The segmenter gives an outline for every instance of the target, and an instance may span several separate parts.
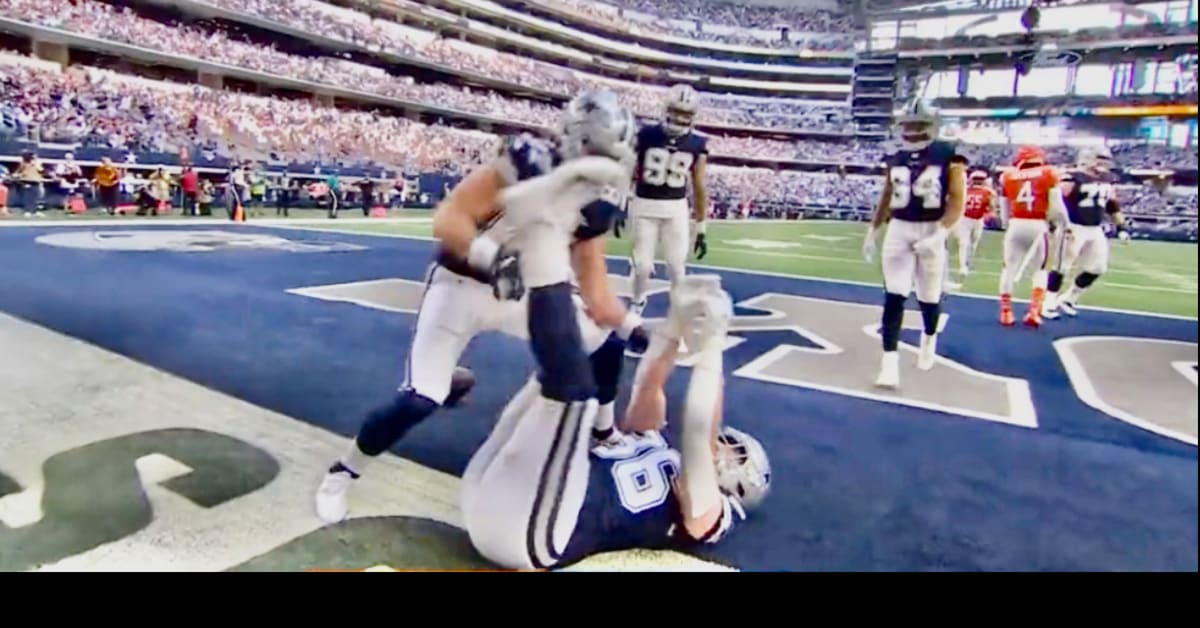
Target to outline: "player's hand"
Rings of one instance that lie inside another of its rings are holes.
[[[702,232],[696,234],[694,239],[693,250],[696,256],[696,259],[703,259],[707,254],[708,248],[706,240],[706,234]]]
[[[623,211],[618,213],[613,222],[613,234],[615,239],[620,239],[622,231],[626,228],[626,212]]]
[[[948,230],[944,227],[939,225],[934,233],[919,240],[913,244],[913,249],[919,257],[924,257],[935,255],[938,251],[944,251]]]
[[[643,354],[647,351],[649,344],[649,335],[642,326],[637,326],[630,334],[627,340],[627,349],[632,352],[638,354]]]
[[[862,251],[864,259],[868,264],[873,263],[877,253],[876,228],[872,226],[870,227],[864,240]]]
[[[520,300],[524,296],[525,288],[520,269],[520,252],[501,247],[490,268],[491,283],[493,290],[494,297],[499,300]]]

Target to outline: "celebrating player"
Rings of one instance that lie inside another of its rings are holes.
[[[455,367],[471,338],[489,329],[516,335],[527,329],[543,372],[547,370],[543,353],[591,362],[603,367],[580,391],[554,392],[599,399],[602,414],[599,423],[613,424],[612,409],[625,343],[606,343],[610,329],[616,329],[621,340],[644,340],[639,316],[628,314],[608,285],[603,238],[619,208],[619,200],[600,192],[626,185],[636,119],[608,92],[591,92],[576,98],[565,109],[559,151],[529,136],[509,138],[495,161],[471,172],[436,210],[433,229],[439,243],[435,261],[431,267],[406,365],[406,377],[395,399],[369,414],[348,452],[330,468],[315,496],[319,517],[331,523],[347,516],[347,492],[371,459],[385,451],[441,405],[455,405],[474,381],[469,372]],[[534,314],[547,307],[555,308],[554,326],[534,325]],[[573,268],[578,278],[578,298],[569,282]],[[593,183],[618,174],[608,189]],[[554,165],[560,158],[567,161],[555,169]]]
[[[693,249],[699,259],[706,255],[705,220],[708,204],[705,176],[708,149],[706,137],[693,131],[693,122],[697,113],[699,96],[691,86],[679,84],[669,90],[665,106],[664,121],[640,128],[637,136],[634,195],[629,207],[633,238],[632,272],[633,276],[633,300],[630,309],[640,314],[644,308],[658,248],[661,242],[672,283],[684,275],[689,248]],[[694,189],[692,236],[689,235],[687,188],[690,181]]]
[[[1051,249],[1049,242],[1050,222],[1060,229],[1066,225],[1066,215],[1058,170],[1047,164],[1044,150],[1035,146],[1024,146],[1019,149],[1013,161],[1013,170],[1006,171],[1000,178],[1002,191],[1001,207],[1006,230],[1003,249],[1004,260],[1000,278],[1001,324],[1008,327],[1015,324],[1011,295],[1014,284],[1023,274],[1026,267],[1031,261],[1036,261],[1030,307],[1024,321],[1027,326],[1038,327],[1041,323],[1041,313],[1048,281],[1047,265]]]
[[[638,418],[641,423],[663,426],[665,419],[664,385],[672,371],[681,340],[701,356],[691,375],[683,412],[681,451],[672,449],[658,431],[630,434],[619,442],[587,448],[580,434],[587,434],[587,414],[568,416],[562,431],[532,421],[524,409],[539,395],[539,381],[531,379],[501,416],[492,433],[470,461],[463,477],[461,508],[468,533],[476,549],[489,560],[511,569],[543,569],[566,566],[593,554],[632,548],[659,548],[716,543],[765,498],[770,486],[769,462],[761,445],[747,434],[721,425],[723,390],[722,356],[732,308],[730,297],[720,288],[719,277],[710,275],[682,278],[673,291],[667,322],[656,331],[644,358],[651,366],[632,392],[631,411],[651,414]]]
[[[947,256],[946,238],[963,213],[965,190],[965,160],[957,155],[953,144],[935,139],[938,118],[917,101],[910,105],[897,119],[900,137],[898,151],[886,156],[888,170],[879,204],[864,242],[864,256],[870,263],[875,257],[877,232],[886,220],[888,225],[881,252],[886,291],[882,319],[883,354],[876,386],[891,388],[899,387],[899,363],[898,346],[907,296],[915,287],[924,325],[917,366],[923,370],[932,369],[936,356],[936,338]]]
[[[1076,304],[1085,291],[1107,270],[1109,254],[1108,242],[1102,226],[1105,215],[1110,216],[1117,229],[1118,237],[1124,242],[1129,241],[1129,233],[1118,203],[1111,177],[1113,162],[1111,153],[1106,146],[1084,148],[1078,153],[1076,171],[1065,173],[1062,179],[1062,189],[1070,223],[1063,231],[1057,269],[1050,272],[1048,283],[1049,294],[1043,308],[1043,316],[1048,319],[1058,319],[1060,310],[1070,316],[1077,316]],[[1079,272],[1065,295],[1059,295],[1063,280],[1076,264]]]
[[[995,192],[990,186],[987,172],[975,169],[969,176],[964,213],[954,229],[954,235],[958,245],[959,275],[964,281],[973,267],[974,257],[983,232],[986,218],[991,215],[998,204]]]

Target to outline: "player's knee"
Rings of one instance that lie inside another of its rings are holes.
[[[581,401],[596,397],[596,387],[588,357],[585,352],[572,297],[572,287],[567,282],[531,289],[529,293],[528,312],[530,344],[539,368],[539,379],[545,397],[557,401]]]
[[[624,360],[624,354],[626,343],[612,333],[604,344],[588,357],[591,364],[596,390],[596,400],[602,405],[614,401],[617,395],[619,381]]]
[[[633,259],[633,266],[634,272],[637,276],[647,278],[653,274],[653,261],[652,256],[635,255]]]
[[[371,412],[360,431],[356,440],[361,451],[369,456],[378,455],[389,448],[412,428],[434,412],[440,404],[410,389],[404,389],[387,404],[378,408]]]

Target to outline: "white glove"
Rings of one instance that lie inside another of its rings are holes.
[[[868,231],[864,240],[862,251],[863,257],[867,263],[873,263],[877,252],[877,244],[876,239],[877,229],[873,226],[871,226]]]
[[[625,165],[608,157],[588,156],[569,161],[544,175],[516,183],[500,192],[500,201],[505,213],[517,228],[537,222],[548,223],[572,233],[579,220],[580,211],[584,206],[600,197],[604,187],[624,185],[631,175]]]
[[[1118,229],[1118,238],[1121,242],[1126,244],[1130,241],[1131,237],[1129,233],[1126,229]]]
[[[949,230],[940,224],[939,224],[936,231],[932,234],[914,243],[913,248],[917,255],[921,257],[931,256],[945,249],[945,243],[948,236]]]

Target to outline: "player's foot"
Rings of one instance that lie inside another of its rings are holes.
[[[345,519],[348,513],[347,497],[351,484],[358,476],[351,471],[339,461],[331,467],[322,481],[318,489],[315,500],[317,514],[325,523],[336,523]]]
[[[953,291],[960,290],[963,286],[963,284],[959,282],[953,280],[947,279],[945,282],[945,289]]]
[[[899,387],[899,355],[897,351],[885,351],[882,356],[880,370],[875,382],[876,386],[881,388],[896,389]]]
[[[1057,307],[1044,306],[1042,311],[1041,316],[1044,320],[1055,320],[1060,318],[1060,313]]]
[[[1074,303],[1068,301],[1064,301],[1059,304],[1059,310],[1064,314],[1071,317],[1075,317],[1079,314]]]
[[[632,313],[641,316],[646,307],[647,303],[645,299],[641,300],[636,300],[631,302],[628,309]]]
[[[927,335],[923,333],[921,337],[921,342],[917,365],[919,370],[927,371],[933,368],[936,362],[936,355],[937,335]]]
[[[966,265],[962,265],[959,269],[959,275],[965,279],[970,273],[970,268]]]
[[[1004,326],[1013,326],[1015,323],[1015,317],[1012,308],[1011,294],[1001,294],[1001,302],[1000,323]]]
[[[1042,319],[1040,308],[1032,308],[1027,313],[1023,321],[1024,325],[1035,328],[1041,327]]]
[[[610,428],[607,430],[599,430],[593,429],[590,443],[592,450],[598,447],[609,448],[615,448],[624,444],[626,439],[624,433],[614,428]]]

